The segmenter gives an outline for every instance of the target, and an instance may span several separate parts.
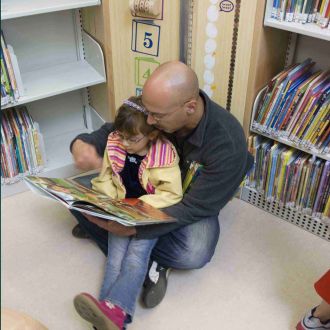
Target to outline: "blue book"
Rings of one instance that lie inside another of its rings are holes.
[[[298,79],[312,68],[315,63],[309,58],[304,61],[304,62],[300,64],[289,72],[287,76],[284,80],[281,87],[280,92],[275,103],[274,109],[275,109],[273,114],[268,122],[267,127],[271,127],[274,122],[274,119],[276,122],[277,117],[286,101],[286,95],[289,88],[292,84],[292,83]]]
[[[273,127],[275,126],[276,131],[277,130],[281,124],[287,112],[287,111],[291,104],[298,90],[299,86],[309,78],[312,74],[309,70],[308,72],[294,81],[288,90],[287,94],[290,94],[286,100],[283,106],[281,104],[281,109],[277,116],[278,117],[274,119],[275,121]]]
[[[274,181],[276,166],[278,151],[279,146],[280,145],[276,144],[271,148],[270,155],[270,160],[269,165],[270,167],[268,173],[269,177],[267,181],[268,181],[267,185],[266,198],[269,199],[272,197],[272,193]]]

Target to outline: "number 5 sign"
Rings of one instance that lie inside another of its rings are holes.
[[[154,56],[158,56],[159,54],[160,30],[160,26],[147,22],[143,21],[133,20],[132,23],[132,36],[131,47],[132,51],[136,52],[150,55]]]

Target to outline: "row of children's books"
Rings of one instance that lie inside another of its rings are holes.
[[[280,21],[293,22],[305,24],[306,23],[315,23],[322,28],[330,28],[329,24],[330,10],[330,0],[273,0],[273,5],[271,13],[271,17]]]
[[[273,137],[278,137],[291,142],[306,149],[323,154],[329,154],[330,148],[330,71],[325,72],[321,71],[313,72],[314,63],[310,58],[299,64],[294,64],[285,69],[277,75],[268,83],[257,107],[254,116],[252,127],[255,130]]]
[[[12,47],[6,43],[4,36],[1,30],[1,106],[3,106],[17,101],[20,97],[24,95],[24,90],[20,72],[17,60]]]
[[[34,122],[28,111],[25,107],[16,107],[3,110],[1,113],[1,184],[10,184],[16,182],[24,176],[26,175],[35,174],[41,171],[45,163],[45,156],[43,139],[39,129],[38,123]]]
[[[249,151],[255,156],[255,163],[246,180],[246,185],[256,189],[260,193],[264,196],[266,200],[279,203],[279,205],[295,209],[312,217],[329,221],[330,215],[330,161],[326,161],[297,150],[263,137],[256,135],[251,135],[248,139],[248,143]]]

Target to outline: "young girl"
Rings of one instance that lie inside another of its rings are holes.
[[[181,177],[177,152],[172,144],[164,138],[160,137],[160,132],[153,127],[147,124],[147,112],[143,106],[140,97],[131,97],[119,108],[114,124],[116,130],[109,135],[103,161],[103,165],[99,176],[91,181],[94,189],[116,199],[131,198],[138,198],[157,208],[162,208],[178,203],[182,197]],[[86,293],[82,293],[76,296],[74,300],[75,307],[80,316],[91,323],[99,330],[114,330],[123,329],[125,324],[131,322],[134,312],[137,299],[146,275],[151,252],[156,243],[157,239],[141,240],[129,237],[123,237],[108,233],[108,254],[104,278],[99,300]]]

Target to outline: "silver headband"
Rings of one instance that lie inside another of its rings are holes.
[[[147,115],[148,113],[148,111],[143,107],[127,99],[123,101],[123,103],[133,108],[138,111],[143,113]]]

